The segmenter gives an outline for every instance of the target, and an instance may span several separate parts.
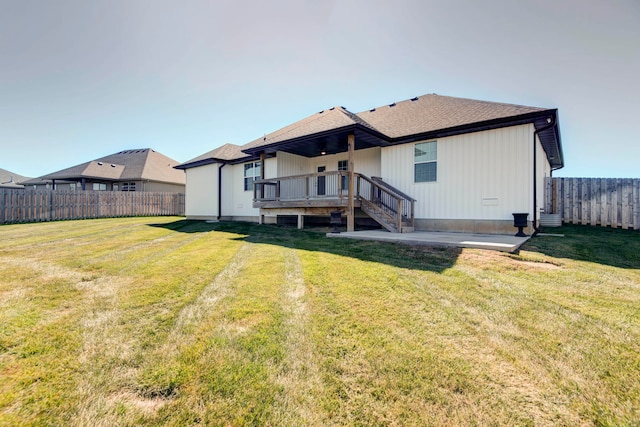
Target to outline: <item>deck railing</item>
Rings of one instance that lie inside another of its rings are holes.
[[[254,201],[292,201],[308,199],[333,198],[346,198],[348,195],[348,172],[344,171],[331,171],[318,173],[258,180],[254,181]]]
[[[357,188],[356,192],[360,200],[374,206],[379,212],[390,220],[394,222],[395,227],[400,230],[404,224],[414,227],[414,199],[403,193],[379,179],[372,179],[363,175],[357,174]]]
[[[348,189],[349,171],[331,171],[311,174],[264,179],[254,181],[254,202],[281,202],[306,200],[335,199],[342,201],[348,197]],[[374,209],[400,230],[403,225],[413,227],[414,223],[414,204],[415,200],[386,183],[379,178],[370,178],[358,173],[354,173],[354,199],[364,203]]]

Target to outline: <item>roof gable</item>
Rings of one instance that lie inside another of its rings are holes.
[[[202,166],[208,164],[230,162],[237,161],[241,159],[250,158],[251,156],[241,151],[241,147],[236,145],[227,143],[222,146],[196,157],[175,167],[178,169],[186,169],[197,166]]]
[[[233,158],[217,160],[235,160],[254,158],[263,153],[269,155],[278,151],[287,151],[295,154],[312,157],[320,154],[344,151],[344,141],[349,133],[356,134],[356,149],[405,143],[427,138],[436,138],[529,123],[533,123],[536,129],[542,129],[550,118],[557,124],[551,129],[546,127],[540,135],[548,158],[554,170],[563,166],[562,151],[557,120],[557,110],[444,96],[432,94],[422,96],[372,109],[355,114],[342,107],[336,107],[321,111],[239,147],[244,156],[236,151]],[[178,169],[186,169],[213,162],[214,150],[179,166]]]
[[[242,146],[242,150],[250,150],[258,147],[270,145],[299,138],[347,127],[359,124],[363,126],[369,127],[373,130],[369,125],[363,122],[361,118],[342,107],[333,107],[329,109],[321,111],[266,135]]]
[[[183,172],[174,168],[178,162],[151,149],[124,150],[98,159],[42,176],[45,180],[89,178],[111,180],[146,180],[179,184],[185,184],[186,180]]]

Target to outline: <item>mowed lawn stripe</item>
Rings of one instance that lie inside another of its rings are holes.
[[[31,259],[15,262],[17,258],[1,256],[1,265],[8,278],[17,271],[22,272],[22,279],[29,278],[30,285],[15,302],[17,309],[2,311],[2,348],[8,350],[1,355],[2,367],[24,382],[25,378],[33,378],[34,384],[25,390],[33,396],[45,395],[52,389],[50,381],[62,387],[69,386],[55,410],[46,409],[51,403],[50,398],[26,399],[29,404],[8,411],[19,419],[25,421],[46,411],[51,419],[77,420],[86,415],[96,420],[110,409],[98,395],[111,394],[113,389],[130,385],[128,369],[138,365],[145,356],[145,347],[156,341],[163,328],[170,324],[173,315],[192,298],[196,298],[200,288],[228,263],[242,243],[229,239],[225,233],[177,233],[171,230],[155,229],[146,225],[138,239],[150,239],[158,232],[175,234],[177,240],[188,240],[187,244],[175,246],[174,253],[161,252],[161,268],[138,269],[135,274],[119,274],[132,259],[119,260],[118,268],[108,264],[87,267],[94,251],[80,251],[49,261]],[[101,221],[84,224],[89,235],[110,234]],[[12,389],[17,389],[9,374],[4,382],[10,397]],[[101,390],[95,399],[102,405],[93,405],[86,397],[97,389]],[[70,409],[68,402],[74,402],[74,397],[83,403]],[[64,313],[64,318],[56,324],[54,313]],[[65,267],[69,260],[78,265],[77,269]],[[187,268],[189,256],[198,268]],[[61,361],[67,361],[63,370],[54,366]],[[179,276],[180,270],[189,270],[185,276]],[[209,250],[212,245],[217,247],[215,253]],[[3,282],[3,289],[13,287]],[[97,386],[87,386],[87,379]],[[101,230],[94,234],[93,225]],[[73,230],[63,223],[57,225]],[[166,263],[167,257],[175,261]],[[77,374],[70,375],[67,370]]]
[[[480,250],[434,249],[324,238],[324,233],[242,223],[207,224],[168,217],[65,222],[0,228],[0,425],[613,425],[635,425],[640,419],[640,264],[632,258],[640,249],[636,232],[563,226],[567,238],[536,237],[515,256]],[[41,225],[57,237],[52,245],[37,231]]]
[[[286,355],[286,314],[281,300],[286,284],[285,249],[278,246],[247,243],[248,260],[228,280],[229,291],[197,325],[188,344],[179,347],[175,357],[165,361],[159,366],[150,366],[142,377],[140,394],[153,398],[167,400],[155,416],[138,419],[143,424],[173,425],[187,425],[197,423],[216,425],[232,425],[238,423],[253,425],[265,425],[272,421],[275,403],[283,389],[276,381]]]
[[[325,418],[318,399],[324,392],[320,368],[318,364],[315,346],[310,333],[310,315],[307,302],[308,290],[304,278],[301,261],[297,251],[289,248],[285,253],[285,284],[281,297],[281,302],[285,316],[284,324],[286,332],[284,346],[285,356],[279,371],[276,375],[275,382],[282,387],[282,392],[278,394],[274,404],[273,425],[299,426],[306,425],[321,425]]]
[[[75,246],[84,246],[92,244],[96,240],[107,238],[114,242],[124,236],[135,236],[135,238],[144,238],[139,233],[150,228],[148,218],[109,218],[107,219],[98,219],[78,221],[62,221],[33,224],[19,224],[3,227],[2,238],[0,242],[0,251],[9,250],[13,253],[22,253],[26,250],[33,252],[35,248],[45,251],[56,251],[60,249],[66,250]]]

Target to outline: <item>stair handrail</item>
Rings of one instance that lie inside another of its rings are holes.
[[[380,177],[371,176],[370,180],[376,183],[380,186],[384,187],[391,193],[395,194],[395,195],[408,201],[412,201],[414,202],[417,200],[415,199],[405,193],[402,192],[398,189],[392,186],[386,182]]]
[[[395,201],[395,206],[390,206],[380,203],[379,207],[387,211],[387,214],[392,213],[396,214],[395,215],[396,226],[399,233],[402,227],[403,217],[406,217],[406,221],[409,222],[412,228],[414,225],[414,199],[398,190],[387,183],[369,178],[364,175],[356,173],[354,175],[358,181],[357,189],[358,189],[356,196],[361,200],[363,199],[373,204],[374,201],[362,194],[360,180],[364,181],[370,184],[372,188],[388,195]],[[406,215],[403,215],[403,206],[405,202],[407,203]]]

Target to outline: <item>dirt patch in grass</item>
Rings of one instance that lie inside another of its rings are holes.
[[[495,268],[511,268],[529,270],[541,269],[542,270],[553,270],[562,269],[562,263],[546,257],[526,256],[522,254],[515,255],[494,251],[471,249],[464,249],[458,259],[459,261],[472,264],[478,267],[484,267],[488,269]]]

